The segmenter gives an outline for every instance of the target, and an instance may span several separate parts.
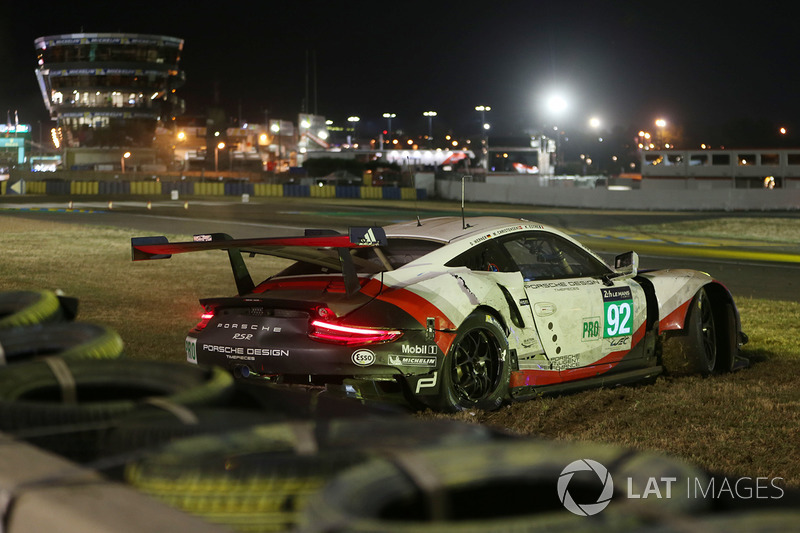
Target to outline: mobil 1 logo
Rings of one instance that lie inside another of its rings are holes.
[[[604,309],[604,322],[603,337],[606,338],[631,335],[633,324],[633,301],[631,287],[611,287],[601,289],[602,293]]]

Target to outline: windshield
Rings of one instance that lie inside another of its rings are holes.
[[[525,281],[601,276],[610,273],[609,267],[576,245],[556,235],[544,232],[527,232],[503,240],[502,244],[522,274]]]

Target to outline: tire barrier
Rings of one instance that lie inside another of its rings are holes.
[[[676,516],[695,516],[711,509],[707,500],[691,498],[685,483],[674,483],[670,499],[624,499],[625,478],[636,488],[645,488],[649,479],[665,477],[708,479],[705,473],[683,462],[663,456],[586,443],[575,444],[520,439],[512,442],[491,442],[458,447],[442,446],[427,450],[415,450],[369,461],[342,473],[309,499],[304,510],[301,532],[344,531],[419,532],[552,531],[637,531],[661,523],[670,524]],[[607,469],[604,483],[596,470],[590,478],[571,477],[562,480],[568,467],[589,457]],[[567,511],[565,507],[588,499],[605,502],[596,516],[580,516]],[[615,482],[610,488],[608,473]]]
[[[131,182],[125,181],[100,181],[98,187],[98,195],[126,195],[131,193]]]
[[[123,354],[123,341],[117,332],[102,325],[86,323],[63,322],[37,325],[0,331],[0,346],[4,355],[0,359],[0,365],[17,363],[36,358],[56,356],[66,360],[81,359],[117,359]]]
[[[159,452],[133,462],[125,470],[125,480],[138,489],[168,504],[213,522],[241,531],[284,531],[296,525],[305,500],[339,472],[393,449],[440,447],[451,448],[467,442],[485,442],[497,436],[481,426],[441,420],[424,422],[410,418],[349,418],[283,423],[259,426],[244,431],[185,439],[172,443]]]
[[[194,195],[211,196],[223,196],[225,191],[223,182],[194,182]]]
[[[14,435],[40,448],[45,449],[77,463],[86,464],[120,458],[112,467],[120,467],[133,456],[137,457],[149,451],[157,450],[166,443],[185,438],[241,430],[255,426],[276,423],[288,419],[285,415],[253,410],[224,407],[177,407],[173,405],[167,406],[155,403],[143,403],[130,412],[97,423],[87,424],[73,424],[16,431]]]
[[[254,187],[252,183],[240,181],[233,181],[229,182],[224,182],[224,186],[223,190],[225,195],[230,196],[240,196],[243,194],[248,194],[252,196],[254,195]]]
[[[70,183],[70,194],[75,195],[97,195],[99,192],[99,182],[95,181],[74,181]]]
[[[309,188],[309,193],[311,197],[322,198],[336,198],[337,189],[335,186],[323,185],[321,186],[315,186]]]
[[[162,185],[160,181],[131,181],[130,184],[130,195],[162,195]]]
[[[194,195],[194,183],[190,181],[178,181],[176,182],[163,182],[162,187],[162,193],[167,194],[171,194],[172,191],[178,191],[179,196]]]
[[[0,292],[0,329],[26,326],[64,318],[74,318],[73,311],[77,313],[77,301],[73,299],[61,299],[52,291],[43,290],[41,291],[10,291]],[[74,309],[67,308],[74,304]]]
[[[409,187],[333,185],[315,186],[292,184],[276,184],[254,183],[236,180],[216,181],[128,181],[116,179],[112,181],[65,181],[61,180],[41,181],[25,181],[26,194],[69,195],[136,195],[153,196],[170,195],[173,190],[177,190],[180,196],[239,196],[246,194],[256,197],[303,197],[402,200],[427,200],[427,190]]]
[[[288,197],[310,197],[310,187],[306,185],[299,185],[285,184],[283,187],[283,196]]]
[[[364,199],[382,199],[384,194],[382,188],[378,187],[373,187],[362,186],[360,189],[360,197]]]
[[[70,194],[70,189],[71,187],[70,182],[58,180],[51,181],[45,181],[45,194],[50,195],[66,195]]]
[[[284,186],[280,184],[274,184],[254,183],[254,195],[257,196],[280,197],[284,196]]]
[[[193,367],[180,363],[167,363],[151,361],[65,359],[51,357],[43,360],[26,362],[0,367],[0,431],[9,431],[103,421],[128,413],[154,398],[179,406],[223,405],[233,393],[233,377],[220,368]]]
[[[346,185],[348,186],[336,186],[336,198],[360,198],[360,187],[358,186]]]

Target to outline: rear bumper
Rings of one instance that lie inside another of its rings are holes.
[[[403,376],[426,375],[440,367],[443,356],[436,344],[425,340],[423,331],[407,331],[398,341],[362,346],[347,346],[317,342],[305,336],[287,335],[284,342],[262,342],[254,338],[246,339],[232,339],[230,334],[225,336],[190,333],[186,338],[186,348],[187,360],[192,363],[221,366],[242,377],[292,375],[353,377],[365,380]]]

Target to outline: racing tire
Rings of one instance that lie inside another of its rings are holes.
[[[182,364],[151,361],[115,360],[66,360],[55,357],[0,367],[0,430],[12,432],[48,426],[61,426],[61,430],[66,432],[71,424],[103,422],[128,413],[156,399],[181,406],[223,405],[233,393],[233,377],[223,369],[215,367],[195,367]]]
[[[451,412],[473,408],[488,410],[496,410],[507,400],[509,386],[510,368],[506,335],[497,320],[488,313],[476,312],[466,318],[459,328],[448,353],[443,362],[442,373],[442,382],[439,401],[440,410]]]
[[[721,373],[733,371],[735,367],[739,350],[737,330],[737,322],[734,307],[730,302],[723,305],[718,305],[714,307],[715,317],[715,322],[718,326],[717,328],[718,344],[717,359],[714,371],[717,373]]]
[[[447,420],[423,421],[412,418],[377,417],[349,418],[281,423],[257,426],[247,430],[189,438],[173,442],[157,452],[132,461],[125,469],[125,481],[136,489],[184,511],[239,531],[291,531],[297,524],[306,500],[339,472],[393,450],[438,447],[451,448],[467,442],[488,442],[500,436],[480,426]]]
[[[124,344],[118,333],[107,327],[91,323],[82,323],[62,322],[45,324],[7,330],[0,330],[0,345],[2,352],[0,359],[0,365],[14,363],[45,356],[58,356],[64,359],[115,359],[123,354]]]
[[[702,288],[695,295],[688,309],[684,327],[681,331],[671,334],[665,343],[662,358],[663,364],[667,372],[674,375],[695,375],[708,376],[712,374],[727,371],[732,368],[736,349],[735,330],[735,321],[731,305],[719,305],[710,298],[706,289]]]
[[[712,507],[709,501],[692,498],[686,479],[709,479],[704,472],[684,462],[664,456],[591,443],[572,443],[522,439],[518,441],[485,443],[411,451],[406,455],[375,459],[341,473],[309,499],[303,512],[304,522],[299,530],[305,532],[341,531],[356,532],[477,533],[487,531],[541,532],[550,531],[604,532],[641,531],[660,523],[669,524],[679,516],[696,516]],[[666,475],[680,479],[672,488],[671,498],[628,500],[625,496],[627,480],[639,494],[652,478]],[[584,510],[604,502],[608,505],[597,517]],[[578,463],[590,466],[585,457],[591,457],[599,467],[568,469]],[[582,516],[572,509],[575,503],[581,506]]]
[[[61,304],[57,295],[51,291],[44,290],[42,291],[12,291],[0,292],[0,329],[11,328],[36,324],[59,318],[61,311]]]
[[[24,439],[29,443],[57,454],[77,463],[88,463],[108,458],[126,457],[130,454],[140,455],[175,440],[213,433],[217,434],[285,420],[285,416],[251,410],[217,407],[186,408],[176,413],[160,407],[147,405],[115,418],[110,422],[94,427],[90,425],[71,428],[68,434],[61,434],[59,427],[51,434],[39,432]],[[114,475],[121,477],[121,473],[114,471]],[[111,464],[111,468],[123,466]]]

